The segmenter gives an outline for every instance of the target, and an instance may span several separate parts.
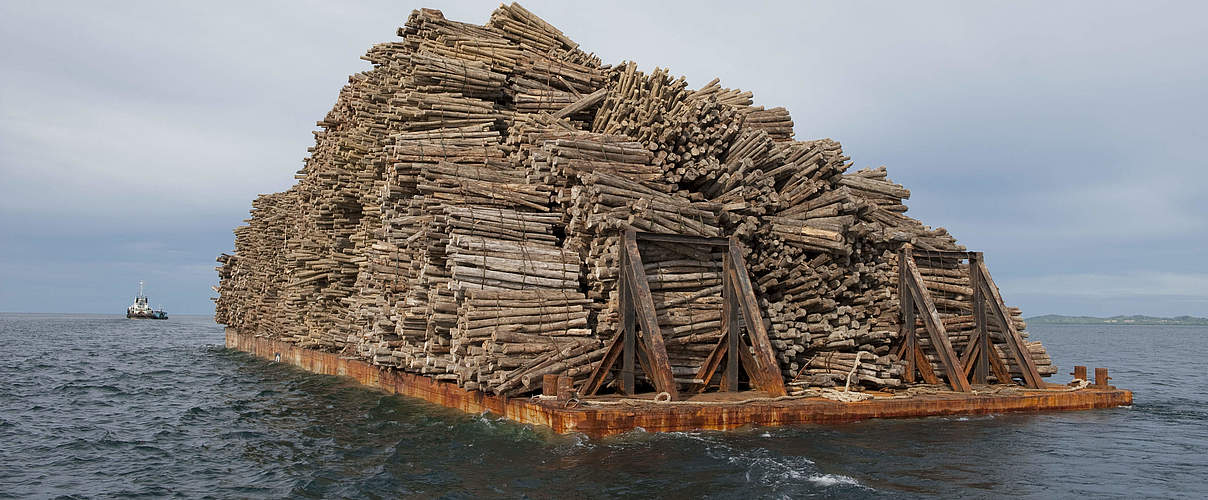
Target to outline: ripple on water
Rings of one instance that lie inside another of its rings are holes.
[[[0,357],[9,361],[0,372],[0,496],[362,497],[713,497],[1038,496],[1118,496],[1120,483],[1139,496],[1207,496],[1201,476],[1208,467],[1208,399],[1192,382],[1200,377],[1193,354],[1208,349],[1208,330],[1128,330],[1123,333],[1032,328],[1060,365],[1071,359],[1110,359],[1115,384],[1139,390],[1133,409],[1036,415],[997,415],[934,418],[720,432],[652,433],[638,430],[603,439],[554,435],[545,428],[518,424],[489,414],[473,415],[359,388],[345,379],[313,375],[222,348],[222,329],[201,317],[150,323],[95,317],[0,315]],[[1154,360],[1142,357],[1135,368],[1117,354],[1164,342],[1175,347],[1161,353],[1175,373],[1155,374],[1146,367]]]

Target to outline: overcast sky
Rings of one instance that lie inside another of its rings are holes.
[[[797,139],[829,137],[839,140],[858,167],[887,166],[893,179],[912,190],[909,215],[947,229],[971,249],[982,250],[1007,302],[1023,307],[1026,314],[1208,314],[1208,159],[1208,49],[1208,4],[1149,2],[759,3],[527,2],[523,4],[610,64],[634,59],[646,70],[667,66],[697,87],[718,76],[726,86],[754,91],[757,104],[787,107],[795,118]],[[359,58],[371,44],[390,40],[413,8],[437,7],[452,19],[484,24],[497,2],[383,2],[0,2],[0,303],[0,311],[121,313],[143,279],[153,302],[173,313],[211,313],[214,257],[233,248],[231,229],[242,222],[255,195],[287,188],[313,140],[312,133],[350,74],[369,69]]]

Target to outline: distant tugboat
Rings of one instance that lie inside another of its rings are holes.
[[[133,319],[158,319],[165,320],[169,318],[164,310],[153,310],[148,304],[148,299],[143,292],[143,281],[139,281],[139,292],[133,305],[129,306],[125,317]]]

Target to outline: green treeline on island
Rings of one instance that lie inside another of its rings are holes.
[[[1044,315],[1025,319],[1028,324],[1116,324],[1139,325],[1208,325],[1208,318],[1203,318],[1184,315],[1170,318],[1139,315],[1105,317],[1050,315]]]

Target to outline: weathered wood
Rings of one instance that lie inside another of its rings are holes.
[[[920,374],[925,383],[935,385],[939,384],[939,380],[934,372],[930,362],[919,345],[915,342],[913,349],[913,354],[914,362],[917,367]]]
[[[701,366],[694,378],[701,381],[699,385],[696,389],[697,394],[703,392],[709,387],[710,382],[721,365],[722,359],[726,359],[730,348],[729,335],[727,334],[720,339]],[[729,382],[724,381],[724,376],[723,374],[722,390],[726,392]]]
[[[1016,330],[1004,303],[983,261],[979,260],[976,270],[979,274],[979,284],[983,293],[988,299],[996,320],[1004,331],[1007,349],[1023,373],[1023,378],[1026,386],[1033,388],[1043,388],[1044,384],[1031,357],[1028,353],[1019,334]]]
[[[624,346],[623,337],[617,336],[609,345],[603,360],[595,366],[580,390],[585,395],[589,396],[597,394],[603,383],[610,369],[621,355]]]
[[[747,327],[747,334],[755,351],[756,370],[759,374],[759,388],[773,395],[779,396],[787,394],[775,360],[775,353],[769,342],[766,328],[763,321],[746,267],[738,242],[731,238],[729,249],[730,265],[726,275],[731,279],[729,285],[732,289],[733,298],[737,300]]]
[[[558,384],[559,375],[555,374],[545,374],[542,379],[542,394],[548,396],[555,396],[559,395]]]
[[[911,258],[907,251],[902,251],[899,255],[899,309],[902,315],[901,328],[902,343],[906,361],[904,374],[904,380],[908,383],[914,383],[919,358],[916,354],[918,350],[916,333],[915,302],[907,282],[907,276],[905,272],[905,260]],[[930,370],[929,362],[923,359],[926,369]]]
[[[969,258],[970,280],[972,291],[972,298],[974,306],[975,326],[974,334],[970,337],[970,347],[976,342],[978,350],[981,354],[973,358],[976,364],[973,372],[973,383],[985,384],[989,373],[989,357],[992,351],[986,320],[985,299],[981,285],[982,278],[980,270],[981,253],[972,253]],[[1000,379],[1000,383],[1008,382]]]
[[[595,105],[602,101],[607,94],[607,89],[602,88],[586,96],[583,96],[578,100],[553,114],[554,118],[562,118],[571,116]]]
[[[742,347],[740,322],[740,307],[734,288],[728,282],[723,285],[723,323],[724,327],[723,333],[726,344],[726,351],[730,354],[726,358],[726,367],[723,373],[721,391],[737,391],[739,387],[739,359],[738,352]],[[731,269],[735,266],[731,256],[728,251],[724,256],[723,268],[728,278],[731,274]]]
[[[954,353],[941,320],[934,304],[930,296],[922,285],[922,278],[911,254],[911,248],[907,247],[902,250],[903,272],[906,276],[906,284],[915,304],[922,313],[922,318],[933,345],[936,350],[949,383],[956,392],[967,392],[971,390],[969,384],[964,375],[962,366],[959,359]]]
[[[631,395],[635,394],[634,377],[634,356],[636,356],[636,339],[634,301],[632,287],[623,285],[619,290],[621,319],[621,329],[618,333],[623,343],[623,363],[620,380],[621,384],[620,389],[622,393]],[[629,253],[624,251],[621,257],[623,266],[629,265]]]
[[[623,276],[622,288],[627,287],[632,301],[636,322],[642,329],[643,344],[650,358],[652,372],[646,372],[659,392],[667,392],[673,400],[678,399],[678,392],[667,355],[665,343],[656,318],[656,314],[649,287],[645,280],[645,275],[640,254],[638,251],[636,235],[631,229],[624,234],[623,245],[627,260]]]
[[[557,375],[557,399],[560,401],[569,401],[574,393],[573,378],[567,375],[563,374],[561,375]]]

